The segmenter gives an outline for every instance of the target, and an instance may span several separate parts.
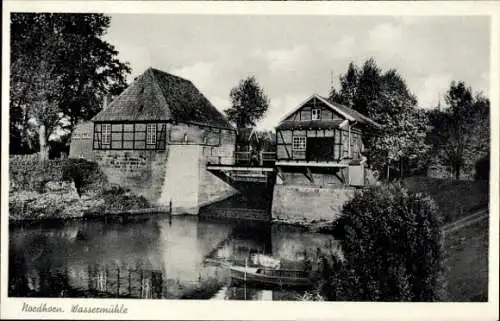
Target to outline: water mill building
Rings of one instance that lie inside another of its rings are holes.
[[[277,174],[273,197],[273,217],[284,218],[291,218],[330,219],[339,213],[345,201],[351,197],[354,189],[365,185],[365,173],[366,159],[363,154],[365,148],[363,144],[363,134],[376,132],[381,127],[378,123],[352,109],[342,105],[331,102],[325,98],[318,95],[313,95],[284,116],[276,128],[277,145],[275,166]]]
[[[147,198],[154,206],[168,206],[172,202],[174,213],[182,213],[197,214],[200,207],[228,197],[236,193],[236,189],[206,170],[206,163],[211,162],[230,165],[234,164],[236,131],[226,119],[190,81],[150,67],[142,74],[126,89],[89,122],[78,125],[73,134],[70,149],[70,157],[90,159],[97,162],[111,183],[115,183]]]

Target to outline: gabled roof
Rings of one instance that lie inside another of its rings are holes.
[[[315,98],[322,102],[329,108],[333,111],[339,114],[349,121],[356,121],[361,124],[368,125],[376,128],[380,128],[382,126],[371,119],[352,109],[346,106],[336,103],[334,103],[323,97],[316,94],[314,94],[307,99],[297,107],[285,115],[280,122],[280,124],[286,121],[287,118],[296,112],[300,109],[307,103],[311,100]],[[312,122],[318,122],[317,120]]]
[[[234,129],[226,119],[190,81],[174,75],[150,67],[138,77],[123,93],[116,98],[104,109],[91,120],[98,121],[173,121],[213,126],[220,128]]]

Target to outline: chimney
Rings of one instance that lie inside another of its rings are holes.
[[[108,95],[106,94],[104,94],[103,99],[103,108],[101,109],[105,110],[107,108],[108,104]]]

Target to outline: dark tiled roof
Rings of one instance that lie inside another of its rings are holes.
[[[92,121],[166,121],[171,120],[175,121],[208,125],[221,128],[234,129],[226,119],[190,81],[156,69],[149,68],[132,83],[123,93],[110,103],[108,107],[103,110],[94,117]]]
[[[280,123],[276,128],[278,130],[282,130],[295,129],[299,130],[312,129],[330,129],[337,128],[339,124],[340,124],[345,120],[321,120],[299,121],[295,121],[285,120]]]

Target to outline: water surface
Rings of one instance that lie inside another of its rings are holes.
[[[86,291],[99,285],[113,296],[126,296],[129,291],[134,292],[136,297],[156,297],[144,292],[154,287],[154,282],[145,283],[144,279],[161,281],[160,298],[180,298],[250,300],[294,300],[300,293],[296,291],[277,289],[269,290],[231,284],[227,268],[206,263],[206,259],[226,259],[243,262],[255,253],[266,254],[280,259],[285,263],[300,268],[306,258],[314,258],[318,250],[335,252],[339,245],[331,236],[307,232],[298,228],[246,222],[200,220],[192,216],[182,216],[170,218],[160,215],[131,222],[75,221],[58,224],[45,224],[10,228],[9,278],[10,284],[10,295],[24,296],[28,295],[49,296],[93,296]],[[76,289],[82,292],[71,292],[65,288]],[[156,271],[156,276],[150,271]]]

